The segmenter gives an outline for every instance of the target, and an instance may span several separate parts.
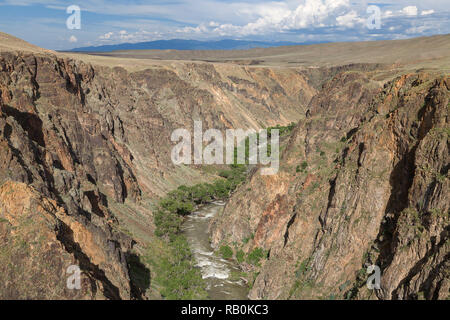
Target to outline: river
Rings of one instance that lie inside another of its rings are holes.
[[[211,219],[223,209],[224,203],[220,202],[215,202],[204,206],[197,211],[188,216],[182,227],[183,232],[188,241],[202,275],[206,282],[209,299],[214,300],[246,300],[248,292],[247,288],[243,281],[238,279],[232,279],[231,275],[233,271],[240,272],[235,262],[225,260],[215,254],[210,242],[210,235],[208,231],[208,227]]]

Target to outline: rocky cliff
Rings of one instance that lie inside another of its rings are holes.
[[[273,176],[261,176],[256,169],[237,190],[211,227],[213,244],[217,246],[227,243],[246,252],[262,247],[267,256],[250,271],[255,276],[249,296],[253,299],[346,298],[408,299],[413,298],[439,299],[448,297],[449,283],[448,202],[448,145],[449,77],[435,70],[421,71],[400,66],[364,63],[330,67],[271,67],[208,62],[127,60],[68,55],[39,49],[0,33],[0,281],[4,284],[0,298],[22,299],[126,299],[159,298],[156,288],[151,285],[154,274],[150,264],[143,265],[138,254],[151,245],[162,251],[163,244],[155,241],[151,207],[158,198],[181,184],[191,184],[216,178],[210,171],[198,166],[174,166],[170,159],[170,134],[177,128],[191,129],[194,120],[203,120],[203,128],[259,128],[298,121],[297,127],[283,146],[280,172]],[[366,264],[378,264],[382,271],[381,290],[369,291],[365,288]],[[67,267],[78,264],[82,272],[82,290],[74,291],[67,288]]]
[[[143,298],[143,291],[134,281],[130,269],[136,260],[132,246],[137,243],[144,247],[153,231],[151,204],[166,192],[181,184],[189,184],[210,179],[209,175],[198,168],[173,166],[170,157],[172,131],[177,128],[190,128],[194,120],[202,120],[205,128],[256,128],[277,124],[285,124],[302,117],[305,107],[316,90],[303,73],[297,70],[275,70],[188,62],[154,66],[135,71],[119,67],[108,67],[71,59],[61,54],[28,49],[23,50],[2,48],[0,55],[0,257],[1,282],[7,285],[0,292],[0,298],[122,299]],[[76,293],[65,288],[68,267],[73,264],[81,266],[83,289]],[[146,273],[148,283],[152,277]]]
[[[449,297],[449,168],[449,119],[450,77],[436,73],[417,72],[404,74],[384,83],[371,73],[344,71],[331,77],[311,100],[305,118],[299,122],[282,155],[280,174],[272,176],[262,176],[256,172],[231,198],[224,211],[211,225],[213,242],[217,246],[224,243],[237,245],[246,252],[262,247],[268,254],[254,273],[256,277],[249,295],[251,299],[302,299],[306,298],[345,299],[445,299]],[[366,288],[366,267],[373,264],[381,268],[381,289],[372,291]]]

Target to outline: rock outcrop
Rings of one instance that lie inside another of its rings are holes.
[[[111,231],[91,225],[83,216],[69,216],[63,207],[58,206],[56,201],[45,197],[30,186],[22,183],[9,181],[0,186],[0,240],[2,244],[1,250],[0,279],[3,285],[0,294],[0,299],[128,299],[132,298],[124,249],[130,249],[132,242],[113,235]],[[78,266],[83,272],[81,276],[81,288],[76,290],[69,288],[66,284],[73,272],[70,266]],[[120,240],[121,244],[115,243],[112,239]]]
[[[249,295],[253,299],[324,298],[447,299],[449,290],[449,215],[448,144],[449,78],[436,72],[407,72],[392,66],[365,63],[321,68],[260,67],[246,64],[171,61],[147,62],[138,68],[130,68],[130,61],[121,66],[105,57],[99,65],[91,55],[78,60],[67,55],[39,49],[15,39],[13,46],[2,42],[12,40],[0,33],[0,218],[0,280],[3,284],[0,299],[146,299],[152,270],[144,270],[146,289],[140,286],[133,271],[140,262],[134,251],[137,246],[146,247],[154,230],[151,206],[160,196],[182,184],[191,184],[211,180],[212,175],[198,166],[174,166],[170,160],[172,132],[178,128],[191,129],[195,120],[202,120],[204,129],[257,128],[299,121],[298,125],[284,146],[279,173],[273,176],[261,176],[256,169],[232,196],[224,211],[212,224],[212,239],[215,246],[224,243],[236,244],[247,252],[262,247],[267,253]],[[381,290],[365,290],[365,266],[376,263],[382,270]],[[67,267],[78,265],[82,273],[82,289],[75,291],[67,288]]]
[[[0,185],[3,197],[0,202],[1,236],[0,245],[5,251],[0,260],[3,279],[8,285],[0,293],[1,297],[14,299],[18,298],[117,299],[143,298],[143,293],[133,282],[129,266],[133,257],[132,246],[153,232],[151,205],[159,196],[181,184],[190,184],[210,179],[209,175],[194,167],[175,167],[170,160],[171,134],[176,128],[191,128],[194,120],[202,120],[205,128],[256,128],[277,124],[286,124],[301,117],[309,100],[315,93],[314,87],[308,83],[306,76],[297,70],[254,69],[243,66],[226,66],[203,63],[178,63],[135,71],[86,63],[53,52],[3,50],[0,54]],[[83,290],[76,293],[65,290],[66,268],[71,264],[79,265],[83,273]],[[136,228],[140,234],[133,239],[121,232]],[[51,264],[43,261],[53,255]],[[32,280],[40,283],[33,287]]]
[[[449,98],[450,78],[438,74],[416,73],[400,75],[382,86],[363,73],[346,71],[338,74],[323,85],[322,89],[310,102],[306,119],[300,121],[282,155],[280,174],[273,176],[262,176],[257,172],[234,194],[223,212],[212,225],[213,244],[240,243],[247,252],[258,246],[268,251],[268,256],[261,267],[249,295],[252,299],[356,298],[403,299],[445,299],[449,297],[449,157]],[[373,291],[366,289],[366,267],[373,264],[381,268],[381,289]]]

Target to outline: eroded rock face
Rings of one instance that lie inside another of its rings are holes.
[[[82,120],[88,118],[82,110],[85,102],[80,83],[80,75],[73,72],[74,65],[44,56],[25,55],[4,53],[0,63],[1,94],[0,105],[0,143],[2,147],[0,154],[0,179],[12,194],[29,194],[31,204],[26,204],[28,211],[39,207],[39,202],[55,201],[51,204],[55,209],[45,209],[54,228],[32,230],[36,238],[48,239],[58,247],[56,254],[65,250],[66,254],[55,266],[55,270],[49,269],[47,273],[55,273],[58,277],[47,277],[36,270],[24,260],[22,264],[31,268],[22,270],[24,274],[31,274],[35,280],[48,287],[54,286],[61,290],[46,292],[42,286],[29,294],[20,290],[32,283],[21,283],[20,277],[13,283],[8,298],[54,298],[60,293],[62,298],[92,298],[131,299],[132,295],[127,265],[125,257],[131,248],[132,239],[113,230],[118,221],[108,208],[108,197],[117,202],[123,202],[126,197],[136,202],[140,196],[140,190],[133,173],[116,150],[111,148],[106,131],[104,136],[100,133],[89,132],[89,126]],[[69,261],[67,255],[78,264],[91,280],[92,288],[76,294],[62,291],[65,274],[61,272]],[[2,203],[7,222],[12,224],[23,209],[20,196],[8,205]],[[31,254],[39,258],[46,254],[38,249]],[[83,71],[87,76],[93,71],[86,67]],[[32,224],[35,216],[24,217]],[[27,240],[27,228],[20,232]],[[91,124],[99,123],[91,116]],[[12,184],[7,181],[13,181],[26,184]],[[1,265],[8,266],[8,260]]]
[[[279,175],[261,176],[257,171],[238,189],[212,227],[213,244],[250,241],[243,246],[246,252],[258,246],[270,251],[250,293],[252,299],[316,298],[320,297],[373,298],[374,294],[365,290],[361,275],[365,263],[377,263],[383,271],[382,290],[376,292],[377,298],[446,298],[448,294],[448,124],[449,78],[423,73],[405,75],[385,84],[369,75],[380,65],[359,65],[303,70],[292,68],[260,68],[230,64],[184,63],[162,64],[146,70],[131,72],[119,67],[111,68],[96,66],[54,55],[2,51],[0,57],[0,269],[6,289],[0,292],[3,298],[136,299],[144,297],[130,279],[129,260],[133,239],[123,234],[117,217],[126,210],[127,222],[137,225],[140,233],[152,232],[150,202],[179,185],[209,180],[209,176],[192,167],[175,167],[170,160],[170,134],[177,128],[191,128],[193,120],[203,120],[203,128],[258,128],[301,120],[283,151]],[[66,268],[72,264],[80,265],[83,273],[82,290],[75,292],[66,289]]]
[[[257,246],[269,251],[249,295],[253,299],[354,298],[405,299],[446,299],[449,294],[449,166],[448,123],[450,78],[437,75],[421,73],[403,75],[382,86],[358,72],[342,72],[333,77],[311,101],[306,119],[300,121],[282,156],[280,173],[275,176],[261,176],[257,171],[232,197],[221,216],[217,217],[211,226],[213,243],[244,243],[250,239],[242,248],[248,252]],[[366,264],[377,264],[382,270],[381,290],[374,292],[366,289]]]
[[[170,134],[177,128],[191,128],[193,121],[202,119],[204,128],[256,128],[277,124],[285,124],[300,118],[315,90],[302,73],[292,69],[280,70],[258,69],[242,66],[225,66],[202,63],[179,63],[133,72],[118,67],[112,68],[96,66],[54,55],[3,51],[0,55],[0,183],[4,198],[1,202],[2,233],[1,244],[7,255],[0,260],[8,285],[2,296],[9,298],[62,298],[75,299],[98,298],[119,299],[142,298],[142,294],[130,281],[127,258],[130,254],[133,240],[121,233],[117,217],[123,209],[127,210],[128,220],[139,226],[141,232],[152,232],[151,211],[148,203],[181,184],[188,184],[208,180],[208,176],[192,167],[175,167],[170,160],[171,143]],[[84,274],[83,290],[77,293],[65,291],[65,269],[70,264],[79,264]],[[44,257],[52,256],[54,266],[47,270],[38,264],[45,264]],[[10,263],[24,267],[16,271],[9,270]],[[17,245],[22,242],[27,242],[22,254],[16,255],[21,250]],[[30,247],[36,239],[43,242]],[[40,283],[31,288],[34,280]]]
[[[56,201],[45,197],[37,191],[23,183],[9,181],[0,186],[0,240],[2,244],[1,250],[0,279],[2,283],[1,299],[131,299],[130,284],[124,253],[120,249],[126,248],[109,244],[107,238],[112,238],[111,234],[105,234],[105,230],[91,225],[82,216],[69,216],[62,207],[58,206]],[[81,275],[81,289],[71,289],[67,286],[67,282],[73,273],[69,267],[73,265],[78,266],[84,271]]]

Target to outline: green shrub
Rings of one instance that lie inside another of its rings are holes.
[[[309,259],[305,259],[300,265],[297,271],[296,272],[296,277],[299,277],[305,274],[306,274],[307,271],[309,271]]]
[[[236,259],[239,264],[243,263],[245,259],[245,254],[241,248],[236,254]]]
[[[306,168],[308,167],[308,163],[305,161],[304,161],[299,165],[297,165],[296,170],[297,173],[302,172],[306,172]]]
[[[279,131],[279,137],[287,135],[291,133],[295,127],[296,124],[293,122],[288,125],[289,126],[285,126],[275,125],[277,126],[267,128],[268,134],[268,138],[272,137],[271,136],[271,131],[274,129],[278,129]]]
[[[261,248],[255,248],[248,254],[247,258],[247,262],[253,265],[258,265],[261,259],[265,257],[265,251]]]
[[[223,245],[225,246],[221,246],[219,250],[219,254],[221,255],[223,259],[231,259],[233,256],[233,250],[227,245]]]
[[[190,300],[194,299],[205,298],[206,296],[205,286],[199,269],[195,267],[190,249],[186,239],[182,236],[178,236],[172,240],[170,244],[171,248],[171,256],[168,258],[163,258],[159,266],[157,274],[158,274],[157,280],[162,287],[160,290],[161,295],[168,300]]]
[[[301,165],[301,168],[303,171],[306,170],[307,166],[308,168],[308,163],[305,161],[303,161]]]
[[[218,173],[219,176],[224,178],[227,179],[230,177],[232,172],[230,171],[232,170],[223,170]]]
[[[154,214],[154,222],[156,226],[155,234],[159,237],[163,237],[167,236],[170,237],[175,235],[179,233],[182,222],[182,217],[170,211],[159,208]]]
[[[251,240],[255,239],[254,238],[254,234],[251,234],[250,236],[243,239],[243,243],[246,244]]]

